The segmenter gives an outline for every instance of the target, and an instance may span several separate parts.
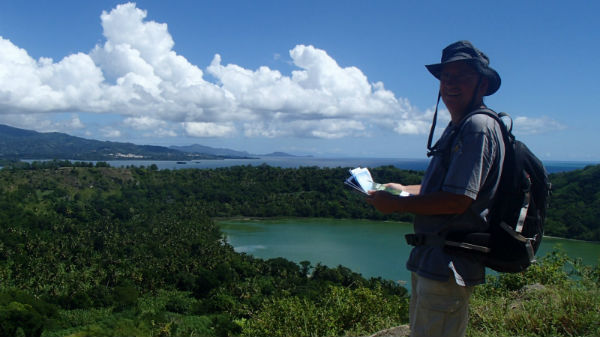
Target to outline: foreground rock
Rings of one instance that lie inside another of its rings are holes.
[[[388,329],[380,331],[368,337],[402,337],[409,336],[410,334],[410,329],[408,325],[400,325],[402,326],[395,327]]]

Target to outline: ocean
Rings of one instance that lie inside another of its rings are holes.
[[[366,167],[370,168],[382,166],[391,165],[401,169],[423,171],[427,168],[429,160],[427,159],[372,158],[332,158],[310,157],[262,157],[251,159],[198,160],[182,162],[172,161],[117,160],[106,162],[113,167],[140,166],[147,167],[154,164],[160,169],[187,169],[191,168],[206,169],[211,169],[225,167],[250,165],[252,166],[267,165],[275,167],[287,168],[310,167],[334,168],[339,167]],[[553,173],[570,171],[583,168],[589,165],[596,165],[600,163],[596,162],[570,161],[545,161],[544,164],[548,173]]]

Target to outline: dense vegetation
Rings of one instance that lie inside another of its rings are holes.
[[[29,336],[222,336],[227,335],[300,336],[363,335],[407,321],[407,290],[390,281],[365,278],[342,266],[331,268],[308,261],[296,264],[281,258],[262,260],[234,252],[212,220],[213,217],[252,216],[259,217],[282,216],[359,218],[409,220],[405,215],[383,216],[364,203],[361,196],[340,184],[347,176],[347,169],[236,167],[208,170],[158,170],[154,167],[115,169],[101,162],[96,164],[56,162],[11,165],[0,171],[0,336],[24,335]],[[474,299],[471,335],[521,334],[540,335],[557,334],[566,335],[599,333],[598,322],[598,268],[584,267],[559,256],[547,260],[523,274],[503,275],[479,290]],[[371,170],[377,180],[418,183],[421,173],[382,167]],[[565,174],[554,180],[555,198],[564,198],[563,191],[578,180],[577,175]],[[563,267],[567,263],[574,265],[569,271],[578,273],[578,281],[571,280]],[[557,308],[554,315],[533,315],[544,307]],[[598,168],[591,167],[579,172],[584,179]],[[545,285],[530,291],[524,290],[531,282]],[[534,326],[527,322],[532,315],[538,318]],[[588,180],[585,189],[598,183]]]
[[[584,169],[569,172],[557,173],[550,176],[553,188],[548,212],[547,229],[547,234],[555,236],[583,240],[600,241],[600,165],[589,166]]]
[[[0,173],[0,336],[9,336],[21,333],[27,336],[59,336],[71,334],[75,336],[224,335],[240,334],[265,335],[269,329],[277,329],[284,335],[296,326],[282,324],[282,306],[293,308],[306,320],[313,321],[305,327],[311,334],[326,335],[358,334],[373,331],[407,320],[407,290],[392,282],[379,279],[368,280],[344,267],[331,268],[309,262],[296,264],[281,258],[264,261],[235,252],[209,217],[231,215],[231,203],[252,209],[277,205],[267,192],[253,185],[267,185],[261,170],[273,175],[269,168],[233,168],[229,170],[205,171],[192,170],[166,171],[138,168],[116,169],[100,163],[92,167],[82,162],[71,168],[65,161],[24,165],[25,169],[2,169]],[[228,196],[226,190],[254,194],[255,206],[242,204],[241,196]],[[224,183],[227,175],[236,181],[237,190]],[[319,180],[317,169],[307,169],[307,175]],[[291,200],[298,202],[303,199],[300,195]]]
[[[598,265],[592,267],[583,265],[579,261],[567,258],[565,254],[555,251],[527,269],[525,272],[516,274],[502,274],[496,277],[488,276],[486,284],[477,287],[471,300],[469,328],[467,332],[469,336],[600,336],[600,269]]]
[[[210,217],[235,217],[239,216],[256,217],[290,216],[305,217],[356,218],[383,220],[411,221],[412,217],[406,214],[383,215],[362,201],[362,197],[340,183],[348,176],[347,169],[307,167],[296,169],[283,169],[264,165],[259,167],[245,166],[202,170],[190,169],[158,171],[154,165],[147,169],[131,168],[126,170],[136,182],[135,186],[120,186],[120,199],[114,196],[105,202],[116,204],[142,202],[150,196],[164,202],[201,202],[200,208]],[[600,209],[600,164],[569,172],[551,174],[552,191],[545,229],[545,235],[582,240],[600,241]],[[382,182],[397,181],[406,184],[420,183],[422,172],[401,170],[390,166],[371,169],[375,179]],[[26,163],[5,161],[3,165],[24,170],[75,166],[84,167],[95,166],[89,163],[60,161]],[[109,166],[100,161],[99,166]],[[119,208],[109,205],[108,209]]]

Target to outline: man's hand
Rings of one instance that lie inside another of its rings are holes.
[[[421,185],[404,185],[397,183],[387,183],[383,185],[387,188],[395,190],[402,191],[406,192],[412,195],[417,195],[420,193]]]
[[[404,191],[406,187],[406,186],[403,185],[398,183],[388,183],[384,184],[385,187],[390,189],[400,191]]]
[[[396,212],[402,212],[401,201],[400,199],[403,198],[384,191],[368,191],[369,194],[366,198],[366,202],[373,206],[379,211],[386,214]],[[401,186],[403,185],[397,184]]]

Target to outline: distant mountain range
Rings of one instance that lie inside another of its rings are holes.
[[[188,146],[176,146],[168,147],[148,145],[138,145],[130,143],[103,141],[82,138],[58,132],[42,133],[34,131],[16,128],[0,124],[0,159],[58,159],[81,160],[119,160],[123,159],[154,160],[184,160],[205,159],[250,158],[258,156],[246,152],[220,148],[213,148],[196,144]],[[277,152],[270,155],[287,156],[292,156],[281,152]]]
[[[250,157],[255,156],[245,151],[239,151],[223,148],[214,148],[197,144],[185,146],[170,146],[169,148],[183,152],[190,153],[198,153],[209,154],[219,156],[246,157]]]
[[[170,146],[169,148],[184,152],[191,153],[209,154],[212,155],[228,157],[239,158],[264,157],[298,157],[284,152],[275,152],[267,154],[252,154],[245,151],[238,151],[225,148],[215,148],[197,144],[185,146]]]

